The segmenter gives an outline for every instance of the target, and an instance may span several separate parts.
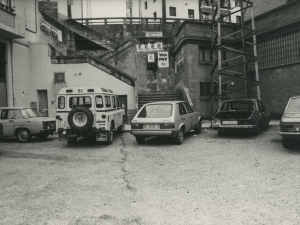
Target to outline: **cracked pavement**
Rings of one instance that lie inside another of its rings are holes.
[[[32,143],[20,144],[14,139],[6,139],[0,143],[0,224],[65,224],[69,225],[96,224],[173,224],[299,224],[300,176],[300,151],[297,145],[289,149],[284,149],[278,132],[279,126],[270,126],[268,130],[257,136],[237,133],[220,136],[213,130],[205,130],[199,135],[188,133],[182,146],[174,145],[172,141],[166,138],[150,138],[142,145],[138,145],[133,136],[128,133],[116,135],[113,144],[109,146],[89,139],[79,139],[75,147],[69,147],[66,142],[59,142],[55,135],[42,142],[34,139]]]

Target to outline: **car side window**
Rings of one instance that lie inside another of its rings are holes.
[[[262,102],[260,101],[259,100],[259,104],[263,112],[264,110],[265,112],[265,108]]]
[[[14,110],[2,110],[1,115],[1,119],[14,119],[15,118],[14,114]]]
[[[188,113],[187,112],[183,104],[184,103],[180,103],[178,104],[179,108],[179,113],[180,115],[184,115]]]
[[[261,102],[258,101],[258,103],[257,101],[258,105],[259,111],[263,112],[264,110],[263,106],[262,106]]]
[[[187,113],[193,113],[193,111],[191,107],[185,102],[184,101],[184,105],[187,111]]]
[[[96,101],[95,106],[96,104],[96,108],[103,108],[104,107],[103,98],[103,97],[99,95],[100,96],[96,96],[95,101]]]
[[[120,104],[118,96],[116,96],[116,101],[117,109],[120,109]]]
[[[21,114],[20,110],[15,110],[15,118],[18,119],[23,119],[22,115]]]
[[[111,106],[111,100],[110,96],[105,96],[105,98],[106,108],[110,108]]]
[[[114,96],[112,96],[112,102],[113,108],[116,108],[116,101]]]

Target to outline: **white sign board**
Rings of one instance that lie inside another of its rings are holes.
[[[158,52],[158,67],[161,68],[168,68],[169,66],[169,61],[168,52]]]
[[[152,63],[155,62],[155,58],[154,53],[152,54],[148,54],[148,63]]]
[[[161,32],[145,32],[145,36],[148,37],[162,37],[163,35],[163,33]]]

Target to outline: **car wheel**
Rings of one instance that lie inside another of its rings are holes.
[[[283,147],[286,148],[290,147],[290,143],[289,139],[285,138],[282,139],[283,145]]]
[[[113,129],[113,125],[111,124],[110,130],[107,135],[108,135],[107,138],[107,144],[110,145],[113,143],[114,134]]]
[[[75,146],[76,140],[77,142],[77,137],[69,137],[68,142],[67,140],[68,145],[73,146]]]
[[[196,128],[195,129],[195,133],[200,134],[202,130],[202,123],[203,122],[199,121]]]
[[[122,124],[117,128],[117,132],[120,134],[123,134],[125,129],[125,119],[123,118]]]
[[[32,137],[31,132],[27,129],[19,129],[17,132],[17,138],[19,142],[23,143],[28,142],[30,141]]]
[[[184,132],[182,128],[178,131],[178,132],[175,138],[175,143],[179,145],[181,145],[183,143],[184,137]]]
[[[138,144],[141,144],[145,142],[145,137],[136,136],[136,140]]]
[[[78,106],[71,110],[68,116],[68,122],[71,128],[76,131],[82,133],[83,133],[91,129],[93,125],[94,121],[94,117],[91,111],[87,108],[82,106]]]

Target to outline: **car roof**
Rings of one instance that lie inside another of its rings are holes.
[[[106,88],[98,87],[63,87],[65,88],[61,88],[58,93],[60,95],[64,94],[70,95],[75,94],[79,95],[84,94],[106,94],[117,95],[111,90]],[[79,93],[78,94],[78,89],[81,89],[81,92]]]
[[[293,98],[300,98],[300,96],[292,96],[294,97],[290,97]]]
[[[33,107],[29,107],[17,106],[13,106],[11,107],[0,107],[0,110],[11,109],[15,110],[18,109],[26,109],[31,108]]]

